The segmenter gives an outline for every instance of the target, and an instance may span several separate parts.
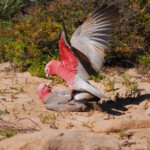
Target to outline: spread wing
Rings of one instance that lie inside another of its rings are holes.
[[[80,55],[83,55],[84,58],[89,59],[87,58],[86,57],[86,56],[79,51],[72,47],[70,43],[69,44],[68,40],[64,24],[63,23],[64,30],[61,35],[59,43],[59,47],[61,55],[61,64],[63,64],[65,68],[70,69],[68,70],[75,72],[73,73],[78,73],[79,76],[86,80],[89,76],[86,70],[81,63],[82,62],[84,65],[84,61],[82,61],[83,60],[79,58],[81,58]],[[88,63],[89,62],[85,63],[88,64]],[[81,70],[79,71],[76,70]]]
[[[97,75],[102,67],[104,62],[104,58],[105,52],[108,48],[109,41],[111,37],[112,32],[114,25],[119,19],[119,10],[114,5],[109,7],[105,5],[100,8],[88,19],[80,26],[77,28],[72,37],[70,42],[73,50],[77,57],[80,62],[79,68],[77,70],[80,75],[81,76],[85,79],[89,77],[89,75]],[[85,75],[84,73],[86,70],[87,74]]]

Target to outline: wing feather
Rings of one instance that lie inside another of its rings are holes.
[[[77,72],[77,68],[78,62],[77,58],[76,58],[71,49],[70,43],[67,41],[67,37],[65,36],[67,36],[65,32],[65,29],[61,35],[59,43],[59,47],[61,55],[61,63],[65,65],[66,66],[70,66],[69,69],[70,67],[70,71],[72,71]]]
[[[106,51],[108,48],[109,41],[111,38],[112,32],[114,25],[119,19],[119,11],[117,7],[113,5],[113,6],[108,7],[107,5],[103,5],[102,7],[98,9],[95,13],[80,26],[77,28],[72,37],[70,41],[71,45],[74,49],[74,53],[82,53],[82,56],[81,54],[77,57],[79,61],[81,66],[77,70],[78,74],[79,74],[85,79],[86,79],[91,75],[97,75],[102,67],[104,62],[104,58]],[[86,75],[82,74],[86,72],[87,72]]]

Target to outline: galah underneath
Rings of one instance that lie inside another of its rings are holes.
[[[51,90],[47,85],[46,83],[41,83],[39,86],[37,91],[40,99],[42,100],[42,102],[46,104],[46,108],[51,110],[58,111],[84,111],[88,109],[89,109],[88,105],[85,105],[89,102],[93,101],[97,101],[100,100],[96,97],[88,93],[82,92],[74,92],[73,95],[73,99],[74,100],[70,101],[70,97],[68,91],[58,92],[51,92]]]
[[[102,98],[107,98],[106,96],[101,93],[91,85],[88,81],[89,77],[92,75],[96,76],[97,75],[98,75],[103,65],[104,61],[104,57],[105,53],[108,48],[109,41],[111,37],[112,31],[115,24],[119,19],[119,10],[114,5],[109,7],[108,5],[105,5],[100,8],[88,19],[80,26],[79,26],[73,34],[71,38],[70,43],[68,42],[66,33],[65,28],[61,35],[59,43],[59,47],[61,55],[61,61],[59,61],[55,60],[48,63],[45,68],[46,76],[58,76],[64,80],[65,81],[66,81],[69,86],[70,99],[72,96],[72,91],[84,91],[88,92],[97,97]]]

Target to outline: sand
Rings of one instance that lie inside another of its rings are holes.
[[[45,82],[52,82],[49,80],[32,76],[29,72],[20,73],[15,69],[8,63],[4,63],[0,65],[0,110],[7,110],[10,114],[2,114],[0,117],[0,128],[5,125],[13,127],[20,128],[20,134],[25,134],[39,131],[45,129],[54,128],[58,130],[77,132],[93,133],[110,135],[117,139],[118,139],[120,145],[123,150],[150,149],[150,82],[148,79],[146,74],[142,74],[135,68],[130,69],[112,68],[111,69],[107,68],[104,69],[104,77],[101,82],[90,81],[97,89],[106,95],[110,97],[110,99],[101,99],[100,104],[101,110],[97,111],[95,110],[87,112],[57,112],[51,111],[46,109],[44,104],[42,103],[37,94],[37,88],[40,83]],[[140,96],[133,98],[129,98],[130,89],[123,84],[124,80],[123,77],[125,74],[132,75],[130,81],[138,83],[138,88],[140,92],[141,90]],[[115,81],[115,86],[113,90],[109,92],[109,87],[104,86],[107,82],[109,78]],[[52,91],[61,91],[67,89],[67,87],[60,84],[55,84]],[[120,97],[116,100],[117,93],[119,93]],[[3,141],[2,136],[0,136],[2,142]]]

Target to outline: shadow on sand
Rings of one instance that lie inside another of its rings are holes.
[[[121,115],[125,114],[125,111],[128,111],[128,108],[124,107],[131,104],[136,105],[140,104],[143,101],[147,99],[150,99],[150,94],[145,94],[134,98],[132,97],[121,98],[117,98],[114,102],[114,100],[105,101],[101,104],[98,105],[101,107],[102,111],[109,113],[107,114],[116,115]]]

